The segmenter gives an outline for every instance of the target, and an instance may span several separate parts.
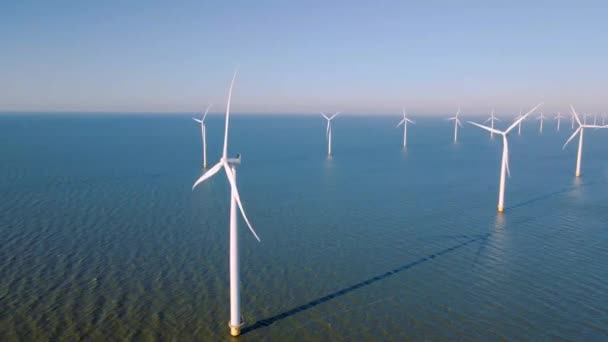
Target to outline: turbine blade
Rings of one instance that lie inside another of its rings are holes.
[[[205,173],[196,181],[192,187],[192,191],[193,190],[201,183],[207,179],[208,179],[214,175],[220,170],[224,163],[225,162],[221,161],[215,165]]]
[[[331,122],[330,123],[329,119],[327,123],[326,136],[329,136],[331,129]]]
[[[579,125],[582,125],[582,123],[577,112],[575,110],[571,104],[570,106],[571,110],[576,120]]]
[[[327,117],[325,113],[321,112],[321,114],[325,119],[329,121],[330,120],[329,117]]]
[[[412,120],[406,118],[405,120],[410,123],[414,124],[416,123]]]
[[[212,106],[212,104],[209,104],[204,113],[203,118],[201,123],[204,122],[207,115],[209,111]]]
[[[203,123],[203,121],[199,119],[195,118],[192,118],[193,120],[201,124]]]
[[[227,158],[228,137],[229,127],[229,123],[230,109],[232,92],[234,83],[237,75],[238,70],[237,68],[234,72],[232,80],[230,86],[228,95],[228,99],[226,109],[225,128],[225,132],[223,150],[223,155],[222,153],[223,158]]]
[[[463,127],[460,120],[458,119],[456,119],[457,124],[462,128]]]
[[[247,217],[241,202],[240,197],[236,183],[236,180],[234,174],[228,165],[224,163],[224,168],[226,172],[229,182],[230,182],[233,195],[236,202],[243,218],[248,227],[256,239],[260,242],[262,242],[253,228]]]
[[[333,119],[340,114],[342,113],[340,112],[338,112],[336,113],[329,118],[329,120],[332,120]]]
[[[496,129],[494,129],[490,127],[485,126],[474,122],[468,121],[467,122],[471,124],[479,127],[490,132],[497,134],[503,134],[503,132]]]
[[[566,142],[563,146],[562,150],[563,149],[564,150],[565,148],[572,139],[574,139],[575,136],[581,131],[582,127],[579,127]]]
[[[400,127],[405,121],[405,119],[403,119],[397,124],[396,128]]]
[[[492,120],[492,118],[489,118],[482,123],[486,123]]]
[[[532,113],[539,107],[545,103],[542,102],[538,104],[525,114],[509,126],[505,132],[506,135],[522,121],[526,119],[526,117]]]

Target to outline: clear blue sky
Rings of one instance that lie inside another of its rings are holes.
[[[564,110],[571,101],[582,111],[605,111],[608,97],[608,2],[539,1],[471,1],[267,1],[0,1],[0,110],[140,111],[173,112],[197,111],[211,101],[217,110],[224,106],[227,88],[234,65],[241,65],[233,105],[237,112],[317,112],[321,110],[340,110],[359,113],[397,113],[402,105],[419,114],[453,112],[460,104],[465,112],[482,112],[494,107],[500,112],[513,111],[545,101],[545,111]]]

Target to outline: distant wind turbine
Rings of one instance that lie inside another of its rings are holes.
[[[507,136],[512,129],[513,129],[522,121],[529,115],[535,111],[543,103],[540,103],[531,110],[509,126],[505,131],[502,131],[473,122],[469,121],[468,122],[473,125],[477,126],[483,129],[502,136],[503,138],[503,149],[501,165],[500,181],[499,188],[498,211],[503,213],[504,209],[504,203],[505,181],[505,177],[507,173],[510,178],[509,160],[509,156],[508,141]]]
[[[237,158],[228,158],[227,153],[229,124],[230,106],[233,87],[237,72],[235,71],[230,85],[226,109],[224,142],[223,149],[223,153],[220,161],[205,173],[195,182],[192,188],[193,190],[201,183],[216,174],[219,170],[223,168],[225,172],[231,188],[230,211],[230,304],[230,319],[229,324],[231,336],[239,336],[243,323],[241,319],[240,306],[239,271],[238,248],[237,215],[237,205],[242,217],[256,239],[261,241],[249,221],[243,208],[237,186],[236,179],[236,166],[240,164],[241,160],[241,156],[237,154]]]
[[[523,120],[521,120],[520,122],[519,120],[518,127],[518,135],[521,135],[521,128]],[[521,108],[519,114],[515,119],[515,121],[516,121],[522,117],[522,111]]]
[[[605,126],[606,124],[606,113],[603,113],[602,116],[602,126]]]
[[[450,118],[447,120],[454,121],[454,143],[457,143],[458,133],[458,126],[462,127],[461,123],[459,119],[459,115],[461,111],[460,108],[459,108],[455,116],[455,117]]]
[[[193,118],[194,121],[198,122],[201,126],[202,141],[203,155],[203,168],[207,169],[207,163],[206,142],[206,127],[205,120],[208,113],[212,105],[210,104],[205,111],[202,119]]]
[[[546,117],[544,116],[543,112],[540,112],[540,114],[538,118],[536,119],[540,120],[540,126],[539,131],[541,135],[543,132],[543,122]]]
[[[597,113],[594,114],[593,125],[597,125]]]
[[[576,169],[576,174],[575,172],[576,177],[580,177],[581,162],[582,154],[583,141],[584,131],[585,128],[608,128],[608,126],[588,125],[581,121],[578,115],[571,104],[571,109],[574,116],[579,126],[572,135],[566,142],[563,147],[564,150],[570,141],[579,133],[579,144],[578,149]]]
[[[575,115],[573,114],[571,114],[571,128],[574,129],[575,125],[574,127],[575,119]]]
[[[327,130],[326,134],[328,139],[328,157],[331,157],[332,149],[331,151],[332,145],[332,131],[331,120],[333,119],[341,113],[339,112],[338,112],[332,115],[329,113],[332,116],[327,116],[325,113],[321,112],[321,114],[327,121]]]
[[[404,150],[406,148],[407,142],[407,127],[408,123],[410,123],[414,124],[416,123],[408,118],[407,118],[405,109],[402,110],[403,118],[397,125],[397,128],[403,124],[404,126],[403,146]]]
[[[494,122],[497,121],[501,121],[496,117],[495,116],[494,109],[492,109],[490,118],[483,122],[485,123],[490,122],[490,126],[493,130],[494,129]],[[492,131],[490,131],[490,135],[492,139],[494,135],[494,132]]]
[[[555,118],[557,121],[557,126],[556,131],[560,132],[560,128],[561,118],[563,118],[563,117],[560,112],[558,112]]]

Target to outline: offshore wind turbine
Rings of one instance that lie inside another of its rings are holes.
[[[461,111],[460,108],[459,108],[455,116],[456,117],[449,118],[448,120],[452,121],[453,119],[454,123],[454,143],[457,143],[458,131],[458,126],[462,127],[461,123],[459,119],[459,115]],[[405,148],[405,143],[404,146]]]
[[[540,126],[539,131],[541,135],[543,132],[543,122],[546,117],[544,116],[543,112],[540,112],[540,114],[538,118],[536,119],[540,120]]]
[[[507,136],[512,129],[513,129],[522,121],[529,115],[535,111],[543,103],[540,103],[531,110],[509,126],[505,131],[502,131],[473,122],[469,121],[468,122],[483,129],[494,133],[502,136],[503,140],[503,151],[502,156],[499,189],[498,208],[498,212],[504,212],[504,203],[505,181],[505,177],[507,173],[510,178],[509,161],[509,156],[508,141]]]
[[[579,142],[577,158],[576,171],[575,173],[576,177],[580,177],[581,162],[582,154],[583,140],[584,132],[585,128],[608,128],[608,126],[588,125],[581,121],[578,115],[571,104],[571,109],[574,116],[579,126],[572,135],[566,142],[563,147],[564,150],[570,141],[579,133]]]
[[[574,129],[575,118],[574,114],[571,114],[571,128]]]
[[[198,122],[201,126],[202,141],[203,157],[203,168],[207,168],[206,137],[206,127],[205,120],[208,113],[212,105],[210,104],[209,104],[205,111],[202,119],[193,118],[194,121]]]
[[[240,211],[242,217],[245,222],[256,239],[260,241],[259,237],[248,220],[242,205],[236,182],[236,167],[242,161],[239,153],[236,158],[228,158],[227,154],[229,126],[230,106],[233,86],[237,73],[235,70],[229,89],[226,110],[224,143],[222,156],[219,162],[202,175],[194,184],[192,188],[193,190],[204,181],[210,178],[223,168],[225,172],[231,188],[230,209],[230,259],[229,263],[230,267],[230,317],[229,326],[231,336],[239,336],[244,322],[241,320],[240,305],[239,270],[238,247],[237,216],[237,206]]]
[[[519,120],[518,127],[518,135],[521,135],[521,128],[523,120],[521,120],[520,122]],[[522,112],[521,108],[519,114],[515,119],[516,122],[518,119],[522,117]]]
[[[606,124],[606,113],[603,113],[602,116],[602,126],[605,126]]]
[[[494,122],[496,121],[500,121],[499,119],[495,117],[494,109],[492,109],[490,119],[489,117],[484,123],[490,122],[491,125],[489,126],[493,129],[494,129]],[[492,139],[494,135],[494,132],[492,131],[490,131],[490,135]]]
[[[404,108],[402,109],[403,119],[397,124],[396,128],[403,124],[404,128],[403,143],[403,147],[405,150],[407,143],[407,127],[408,123],[410,123],[414,124],[416,123],[408,118],[407,117],[405,109]]]
[[[594,114],[593,125],[597,125],[597,113]]]
[[[331,157],[332,137],[332,131],[331,120],[333,119],[341,113],[339,112],[338,112],[328,117],[325,113],[321,112],[321,114],[327,121],[327,130],[326,134],[328,139],[328,157]]]
[[[559,132],[560,130],[561,117],[562,119],[563,117],[560,112],[558,112],[555,118],[557,121],[557,126],[556,131]]]

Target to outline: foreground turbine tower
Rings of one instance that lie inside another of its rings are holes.
[[[576,177],[580,177],[581,161],[582,156],[583,138],[585,128],[608,128],[608,126],[588,125],[581,121],[573,106],[571,106],[572,113],[576,120],[579,126],[572,135],[566,142],[563,147],[563,150],[571,140],[579,133],[579,144],[578,149],[576,169],[576,174],[575,172]]]
[[[202,119],[193,118],[194,121],[198,122],[201,126],[202,139],[203,157],[203,168],[207,169],[207,163],[206,142],[206,127],[205,120],[208,113],[212,105],[210,104],[205,111]]]
[[[543,103],[540,103],[531,110],[509,126],[506,131],[502,131],[473,122],[469,121],[469,123],[479,127],[483,129],[502,136],[503,140],[503,149],[501,165],[500,183],[499,187],[498,212],[504,212],[504,203],[505,181],[505,177],[507,173],[510,177],[509,162],[509,155],[507,135],[513,129],[523,120],[529,115],[535,111]]]
[[[397,124],[396,128],[403,124],[404,126],[404,130],[403,147],[405,150],[407,143],[407,127],[408,123],[410,123],[414,124],[416,123],[408,118],[407,118],[405,109],[403,109],[402,112],[403,115],[403,119]]]
[[[561,117],[562,119],[563,117],[560,112],[558,112],[555,118],[557,121],[557,126],[556,131],[559,132],[560,130]]]
[[[454,143],[457,143],[458,131],[458,126],[462,127],[461,123],[459,119],[459,115],[461,111],[460,108],[459,108],[455,116],[456,117],[449,118],[448,120],[452,121],[453,119],[454,123]]]
[[[542,111],[537,119],[540,120],[540,126],[539,131],[541,135],[543,132],[543,122],[546,117],[542,114],[544,113]]]
[[[227,153],[230,107],[232,91],[237,72],[235,71],[230,85],[226,110],[224,143],[223,148],[223,153],[220,161],[199,178],[194,184],[192,190],[201,183],[214,175],[223,168],[225,172],[231,188],[230,211],[230,316],[229,327],[231,336],[239,336],[243,323],[241,319],[240,306],[239,275],[238,244],[237,219],[237,205],[242,217],[256,239],[261,241],[251,225],[246,215],[241,202],[236,182],[236,166],[240,164],[241,158],[238,154],[236,158],[228,158]]]
[[[332,134],[332,130],[331,121],[333,119],[341,113],[339,112],[338,112],[332,115],[329,113],[332,116],[327,116],[325,113],[321,112],[321,114],[327,121],[327,132],[326,132],[328,140],[328,157],[331,157]]]
[[[494,109],[492,109],[490,118],[483,122],[485,123],[490,122],[490,126],[493,130],[494,128],[494,122],[497,121],[501,121],[496,117],[495,116]],[[494,132],[491,131],[490,135],[492,139],[494,135]]]

